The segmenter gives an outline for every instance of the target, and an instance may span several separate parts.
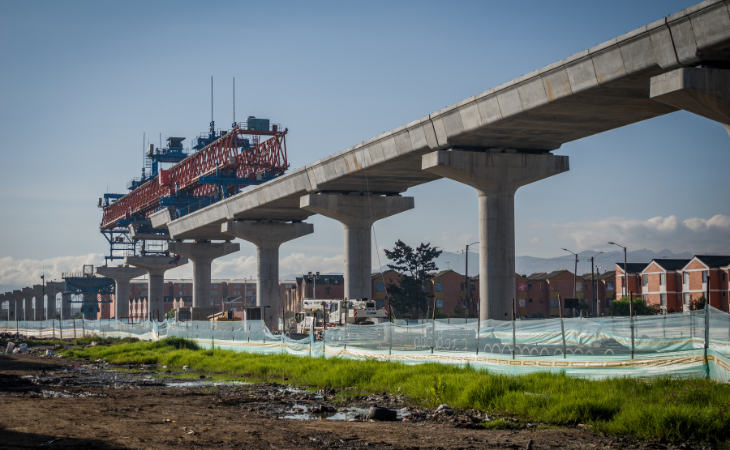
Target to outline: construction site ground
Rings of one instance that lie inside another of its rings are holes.
[[[344,403],[326,389],[314,392],[270,383],[217,383],[199,374],[177,374],[164,367],[111,367],[99,361],[82,361],[40,356],[36,354],[0,355],[0,449],[43,448],[57,449],[244,448],[267,449],[310,448],[371,449],[465,449],[489,448],[500,449],[705,448],[710,446],[634,440],[624,437],[598,435],[585,428],[545,428],[532,424],[527,428],[508,430],[485,429],[474,416],[476,412],[421,410],[403,403],[395,392],[349,399]],[[384,422],[367,420],[367,408],[375,404],[398,410],[406,408],[397,421]]]

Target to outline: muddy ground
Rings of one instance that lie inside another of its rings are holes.
[[[597,435],[584,428],[564,429],[539,429],[535,423],[521,430],[486,430],[479,424],[492,418],[479,411],[437,411],[414,408],[397,393],[352,398],[345,401],[332,390],[311,392],[273,383],[243,384],[223,384],[199,374],[184,373],[187,379],[172,379],[177,373],[162,367],[112,367],[100,362],[83,361],[15,354],[0,356],[0,449],[36,448],[63,449],[72,448],[129,449],[172,448],[252,448],[269,450],[295,448],[382,449],[465,449],[488,448],[501,449],[704,448],[698,445],[676,445],[660,442],[638,442],[625,438]],[[367,408],[376,405],[399,410],[398,421],[378,422],[367,420]]]

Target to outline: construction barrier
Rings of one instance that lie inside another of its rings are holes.
[[[130,336],[146,340],[175,336],[189,338],[204,346],[257,353],[285,353],[303,356],[389,360],[412,364],[430,362],[465,365],[505,374],[523,374],[544,371],[565,373],[570,376],[600,378],[624,376],[633,377],[707,377],[723,382],[730,382],[730,315],[709,306],[706,310],[653,316],[582,318],[507,321],[464,319],[401,321],[372,325],[348,325],[326,330],[324,340],[315,341],[312,336],[296,341],[284,335],[271,333],[262,321],[239,321],[143,322],[139,324],[127,324],[113,320],[83,320],[11,322],[0,320],[0,330],[44,339],[77,337],[92,335],[123,337]]]

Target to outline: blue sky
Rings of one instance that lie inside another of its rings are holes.
[[[289,161],[294,169],[694,4],[694,0],[644,0],[601,2],[570,1],[474,2],[189,2],[7,1],[0,3],[0,159],[0,284],[11,284],[44,264],[58,268],[93,260],[106,251],[106,242],[98,232],[101,211],[95,205],[103,192],[123,192],[128,180],[140,174],[143,132],[157,145],[160,136],[193,136],[206,130],[210,117],[210,75],[216,79],[214,114],[218,126],[227,127],[232,120],[231,79],[236,76],[237,119],[253,114],[288,126]],[[720,125],[682,111],[565,145],[555,153],[571,156],[571,172],[519,189],[516,199],[518,255],[558,256],[561,247],[602,250],[606,240],[620,240],[635,248],[698,252],[730,252],[730,203],[726,200],[730,139]],[[414,245],[427,240],[452,252],[477,239],[477,208],[475,191],[447,179],[408,190],[416,199],[416,209],[376,224],[378,245],[390,247],[399,237]],[[315,234],[281,246],[282,272],[302,270],[341,271],[342,230],[338,222],[314,216]],[[255,276],[254,246],[242,242],[242,251],[217,267],[220,276]]]

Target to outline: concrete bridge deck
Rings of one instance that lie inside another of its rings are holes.
[[[270,182],[254,187],[228,199],[176,220],[166,210],[153,215],[154,226],[169,229],[174,239],[230,239],[220,233],[220,224],[233,219],[302,220],[314,214],[298,207],[301,195],[319,192],[355,192],[401,193],[414,186],[441,178],[422,170],[422,156],[431,151],[456,147],[478,149],[494,148],[528,150],[539,152],[555,150],[565,143],[676,111],[674,107],[650,99],[651,78],[677,68],[704,65],[730,69],[730,18],[727,1],[706,1],[464,100],[420,119],[298,169]]]

